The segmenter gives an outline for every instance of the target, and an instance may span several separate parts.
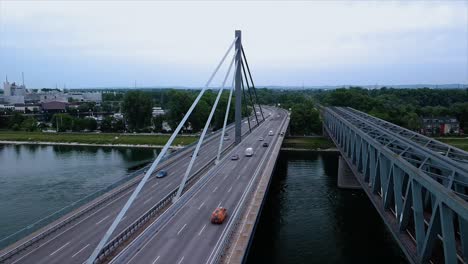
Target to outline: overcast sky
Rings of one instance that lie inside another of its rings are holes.
[[[0,76],[8,75],[10,81],[19,81],[24,70],[27,87],[63,87],[64,83],[68,88],[89,87],[132,86],[135,79],[138,86],[183,86],[198,87],[204,84],[234,37],[234,29],[242,29],[244,47],[257,85],[283,85],[294,86],[367,84],[468,83],[468,1],[452,1],[372,2],[368,1],[350,2],[289,1],[285,2],[247,1],[234,2],[218,1],[199,2],[123,1],[0,1]],[[219,84],[222,78],[217,78],[215,84]]]

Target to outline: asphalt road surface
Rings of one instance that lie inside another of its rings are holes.
[[[148,229],[138,237],[139,243],[132,243],[115,258],[111,263],[148,263],[152,264],[165,263],[173,263],[177,264],[188,263],[210,263],[214,256],[214,250],[229,222],[233,219],[232,215],[240,204],[241,198],[249,185],[260,177],[254,178],[261,173],[269,158],[274,144],[279,136],[281,125],[287,117],[287,112],[282,110],[274,109],[271,117],[243,140],[240,145],[235,147],[230,154],[239,154],[240,160],[230,160],[228,156],[220,162],[217,167],[210,172],[214,175],[199,191],[192,196],[170,220],[157,231]],[[228,216],[222,225],[211,224],[210,219],[211,213],[219,206],[227,208]],[[244,152],[247,147],[252,147],[255,154],[251,157],[245,157]],[[268,148],[261,145],[265,142],[269,142]],[[273,131],[273,136],[268,135],[269,131]],[[260,137],[264,137],[264,141],[259,141]]]
[[[81,217],[36,243],[22,252],[7,260],[5,263],[32,263],[36,264],[65,263],[82,263],[86,261],[117,215],[134,190],[135,185],[115,198],[92,210],[85,215]],[[187,152],[182,152],[172,157],[177,160],[163,169],[169,173],[165,178],[157,178],[153,175],[148,181],[115,231],[113,236],[117,235],[140,216],[176,188],[180,183],[190,160],[190,154],[194,148]],[[204,166],[216,157],[219,145],[219,132],[212,140],[206,139],[200,150],[199,154],[192,169],[191,174]],[[234,140],[234,128],[232,125],[227,131],[229,134],[229,140],[223,142],[224,148]],[[245,120],[242,125],[243,127],[243,133],[248,131],[248,126]],[[267,115],[270,110],[266,110]]]

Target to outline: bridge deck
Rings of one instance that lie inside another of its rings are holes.
[[[273,147],[277,146],[279,129],[285,124],[287,113],[283,111],[278,111],[279,118],[274,112],[273,117],[263,123],[230,152],[239,154],[240,160],[224,159],[204,177],[205,181],[201,180],[176,203],[169,209],[130,245],[115,258],[111,263],[151,263],[155,261],[162,263],[216,263],[222,255],[233,228],[237,224],[250,195],[258,182],[260,174],[264,169],[271,155]],[[214,209],[220,205],[228,209],[228,218],[221,226],[210,224],[209,218]],[[243,153],[246,147],[253,147],[255,153],[253,157],[245,157]],[[262,147],[263,142],[270,142],[269,148]],[[270,130],[275,132],[274,136],[267,136]],[[264,137],[266,141],[258,141],[259,137]]]

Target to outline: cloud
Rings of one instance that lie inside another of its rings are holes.
[[[133,78],[122,73],[103,70],[109,62],[113,64],[113,69],[139,75],[133,71],[136,67],[145,79],[141,82],[150,85],[170,84],[195,86],[203,84],[233,38],[234,29],[243,29],[243,42],[252,67],[262,79],[257,80],[258,84],[292,83],[296,84],[309,75],[324,74],[333,74],[334,78],[324,78],[329,85],[346,81],[357,83],[372,78],[371,73],[381,78],[382,83],[423,82],[438,76],[434,81],[447,81],[439,69],[447,65],[465,72],[452,77],[452,82],[468,82],[468,64],[467,15],[468,3],[464,2],[349,2],[246,2],[204,2],[186,1],[182,2],[120,1],[1,1],[0,6],[0,56],[6,49],[10,53],[27,53],[34,57],[43,57],[43,63],[50,66],[50,73],[53,77],[59,66],[47,58],[66,58],[72,68],[78,69],[87,62],[97,69],[96,76],[88,75],[97,85],[111,83],[129,83]],[[383,68],[386,64],[395,67],[409,67],[416,75],[410,78],[389,72],[375,73],[372,68]],[[1,60],[0,73],[8,71],[10,62]],[[362,70],[351,80],[346,74],[358,67]],[[302,72],[301,76],[290,77],[286,72]],[[432,72],[427,68],[427,64],[433,65]],[[28,61],[25,57],[23,67],[27,67]],[[310,80],[309,85],[320,84]],[[428,69],[421,72],[417,67]],[[115,80],[105,82],[105,78]]]

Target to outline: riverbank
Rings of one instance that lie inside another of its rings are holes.
[[[318,136],[316,137],[288,137],[284,139],[281,150],[294,151],[312,151],[333,152],[338,151],[336,147],[332,141],[324,137]]]
[[[467,151],[468,151],[468,138],[466,137],[453,137],[449,138],[439,137],[440,138],[435,138],[435,139],[445,143],[461,149]]]
[[[3,131],[0,134],[0,144],[33,144],[56,145],[73,145],[113,147],[134,147],[161,148],[167,142],[170,136],[168,135],[143,135],[135,134],[129,135],[114,133],[45,133],[39,132]],[[173,141],[173,146],[184,146],[194,142],[199,138],[191,136],[179,136]]]

